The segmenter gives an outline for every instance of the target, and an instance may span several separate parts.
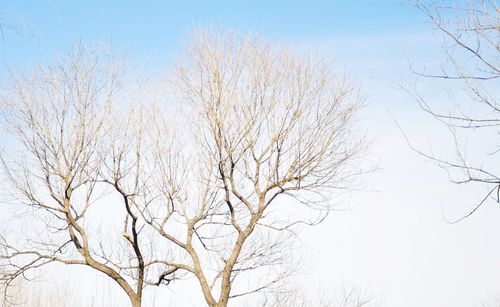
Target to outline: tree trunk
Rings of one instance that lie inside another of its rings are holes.
[[[227,307],[228,303],[228,300],[223,300],[225,301],[218,302],[218,303],[213,306],[215,307]]]
[[[140,299],[136,297],[132,297],[130,298],[131,304],[131,306],[134,307],[141,307],[142,304],[141,299]]]

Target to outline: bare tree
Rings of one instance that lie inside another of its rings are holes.
[[[0,238],[1,281],[5,284],[4,298],[8,299],[8,290],[17,278],[31,279],[38,268],[51,263],[86,266],[106,275],[117,283],[129,297],[132,306],[141,306],[143,289],[148,280],[148,260],[152,255],[152,245],[145,230],[141,233],[140,213],[134,205],[134,199],[142,194],[142,181],[136,170],[141,160],[141,126],[140,113],[133,108],[127,113],[126,96],[122,87],[123,83],[122,66],[108,55],[102,55],[79,46],[66,58],[52,65],[36,67],[30,75],[14,74],[1,100],[1,119],[6,132],[3,143],[4,149],[1,160],[6,178],[11,185],[10,193],[25,209],[22,219]]]
[[[246,306],[259,306],[282,307],[306,307],[310,306],[331,307],[356,307],[379,306],[379,305],[374,296],[355,287],[346,288],[345,286],[338,289],[325,291],[327,290],[323,288],[318,289],[317,293],[307,293],[302,289],[287,290],[281,289],[265,295],[261,301],[257,303],[254,301]]]
[[[262,40],[209,30],[201,30],[196,33],[193,42],[187,46],[185,57],[178,64],[172,81],[175,97],[181,101],[185,117],[177,116],[177,142],[173,143],[159,111],[150,122],[157,122],[153,151],[160,166],[154,174],[160,194],[143,203],[143,218],[177,251],[175,257],[168,260],[156,259],[155,263],[162,263],[193,275],[199,283],[206,303],[210,306],[227,306],[230,299],[261,291],[277,285],[289,271],[283,267],[288,256],[294,252],[285,246],[287,237],[294,235],[295,226],[302,224],[313,225],[321,222],[332,207],[334,192],[348,190],[356,177],[367,170],[360,163],[365,146],[364,139],[355,132],[355,116],[362,103],[355,83],[346,76],[335,71],[326,61],[310,56],[303,56],[286,48],[274,48]]]
[[[181,105],[181,112],[154,95],[162,90],[156,86],[143,90],[124,91],[120,70],[114,63],[80,48],[65,62],[35,69],[31,77],[16,75],[2,100],[2,116],[7,135],[2,163],[16,200],[21,201],[26,209],[26,217],[18,221],[19,229],[2,237],[2,280],[8,288],[18,277],[31,278],[36,269],[51,263],[77,264],[87,266],[110,277],[124,290],[133,306],[141,306],[143,288],[147,285],[163,285],[185,274],[193,275],[199,283],[206,303],[210,306],[228,306],[229,300],[275,287],[291,272],[289,266],[295,231],[300,224],[313,225],[322,222],[336,201],[331,199],[350,189],[359,175],[367,171],[363,162],[364,138],[355,131],[356,115],[362,103],[355,83],[324,60],[302,55],[285,48],[273,48],[267,43],[255,38],[202,30],[197,33],[193,43],[186,48],[186,57],[178,65],[171,83],[176,101]],[[27,238],[26,243],[15,239],[22,234]]]
[[[57,275],[57,280],[44,280],[32,282],[28,282],[24,280],[20,280],[16,287],[11,290],[11,295],[16,297],[16,301],[11,303],[7,302],[3,302],[1,306],[6,307],[43,307],[47,306],[56,307],[65,307],[69,306],[80,307],[104,307],[125,306],[128,299],[113,295],[117,293],[111,289],[109,284],[97,283],[93,292],[82,291],[82,279],[77,279],[70,275],[63,277]]]
[[[431,153],[427,153],[416,149],[419,153],[431,159],[447,170],[453,182],[457,184],[480,184],[487,187],[487,192],[477,204],[458,221],[471,215],[483,204],[490,200],[500,202],[500,178],[494,165],[499,151],[498,145],[494,140],[490,141],[492,148],[482,148],[490,154],[483,160],[469,161],[467,147],[467,139],[471,140],[485,132],[498,136],[500,121],[500,106],[497,101],[499,80],[500,46],[500,9],[494,0],[470,1],[454,2],[431,2],[417,1],[414,6],[428,17],[436,32],[442,39],[445,60],[438,71],[414,71],[418,76],[445,81],[450,85],[454,92],[449,94],[451,105],[456,109],[452,111],[442,111],[437,107],[431,105],[423,93],[412,86],[405,86],[404,89],[413,96],[423,110],[444,124],[451,131],[456,148],[456,159],[441,158]]]

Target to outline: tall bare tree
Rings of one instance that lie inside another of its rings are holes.
[[[235,34],[202,29],[194,35],[193,42],[187,46],[184,58],[179,62],[172,79],[175,97],[181,102],[185,117],[177,117],[177,138],[179,147],[164,138],[168,129],[162,125],[161,112],[154,112],[161,118],[150,122],[158,122],[154,152],[161,166],[155,176],[161,194],[145,203],[144,218],[172,247],[177,249],[175,260],[154,260],[193,275],[199,283],[208,306],[227,306],[230,299],[264,290],[277,284],[286,274],[281,269],[288,254],[294,253],[283,245],[299,224],[313,225],[322,221],[334,202],[334,192],[349,189],[355,178],[365,170],[360,162],[365,145],[363,137],[354,130],[357,112],[362,104],[356,84],[325,61],[312,56],[304,56],[286,48],[274,48],[268,43],[251,36],[241,37]]]
[[[175,105],[181,105],[181,111],[154,96],[159,87],[124,92],[119,67],[79,48],[66,62],[36,69],[30,77],[16,76],[2,100],[2,115],[8,135],[4,144],[9,147],[2,157],[3,166],[17,199],[23,203],[34,223],[27,223],[25,218],[19,221],[29,239],[24,243],[11,241],[20,231],[2,238],[2,279],[8,287],[19,277],[29,278],[37,268],[53,262],[84,265],[105,274],[118,283],[130,299],[132,306],[140,306],[144,286],[167,284],[184,273],[194,276],[200,284],[204,298],[209,306],[227,306],[230,299],[258,292],[277,285],[289,272],[291,238],[300,224],[314,225],[322,221],[335,202],[332,198],[349,189],[360,174],[366,171],[362,160],[366,142],[355,130],[356,115],[362,103],[356,83],[324,60],[302,55],[285,48],[274,48],[262,40],[203,29],[186,49],[186,56],[179,64],[169,85],[173,89]]]
[[[2,144],[4,148],[1,159],[6,179],[11,185],[9,192],[26,209],[22,218],[11,231],[0,238],[1,281],[5,284],[4,298],[8,299],[8,288],[19,278],[30,279],[39,267],[52,263],[86,266],[111,278],[124,290],[133,306],[141,306],[143,289],[148,280],[147,274],[152,245],[145,231],[141,234],[140,213],[132,203],[142,192],[141,178],[135,170],[141,162],[141,113],[131,108],[131,112],[127,114],[127,96],[122,88],[123,82],[122,66],[108,55],[103,55],[79,46],[66,58],[51,65],[39,66],[29,75],[18,73],[14,74],[1,99],[1,111],[2,125],[6,132]]]
[[[415,3],[416,8],[423,12],[433,26],[437,34],[442,40],[442,49],[446,59],[438,69],[433,71],[416,71],[417,76],[445,81],[455,92],[448,94],[450,111],[443,111],[440,107],[429,104],[430,99],[414,86],[404,87],[415,99],[423,110],[444,124],[452,133],[456,149],[456,158],[441,158],[433,154],[416,150],[421,154],[433,160],[448,171],[453,182],[459,184],[483,184],[488,190],[478,203],[458,221],[471,215],[483,204],[491,200],[500,202],[500,176],[495,166],[499,150],[498,144],[492,138],[491,147],[482,149],[490,154],[483,160],[469,160],[466,141],[479,137],[485,132],[498,136],[500,123],[500,106],[497,100],[499,94],[500,32],[500,9],[494,0],[471,0],[469,1],[419,1]]]

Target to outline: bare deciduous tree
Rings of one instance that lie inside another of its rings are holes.
[[[175,144],[164,139],[163,127],[158,124],[154,151],[161,167],[156,174],[161,193],[144,206],[144,219],[168,242],[178,250],[175,260],[156,260],[194,275],[201,287],[206,303],[210,306],[227,306],[230,299],[258,292],[278,284],[287,272],[280,269],[291,250],[287,250],[283,245],[287,236],[293,235],[294,226],[301,224],[313,225],[322,221],[332,205],[333,192],[349,189],[354,179],[365,170],[358,163],[366,143],[354,130],[355,118],[362,101],[355,83],[323,60],[308,56],[303,56],[285,48],[273,48],[267,43],[250,36],[246,37],[209,30],[198,31],[192,43],[187,46],[186,55],[177,66],[172,82],[176,97],[182,99],[182,106],[187,116],[178,126],[177,136],[182,147],[177,150]]]
[[[442,49],[446,58],[438,71],[427,72],[417,71],[416,74],[423,77],[446,81],[454,90],[449,96],[455,111],[440,111],[438,107],[432,106],[423,93],[411,85],[403,88],[413,96],[423,110],[447,126],[451,132],[456,146],[456,159],[441,158],[431,153],[427,153],[417,150],[421,154],[431,159],[447,170],[453,182],[459,184],[480,184],[486,186],[488,190],[482,199],[458,221],[471,215],[483,204],[489,200],[500,201],[500,179],[497,169],[488,167],[486,161],[469,161],[467,149],[467,137],[472,138],[485,131],[498,135],[500,122],[500,107],[497,100],[498,93],[500,41],[500,10],[495,0],[473,0],[460,2],[416,2],[415,6],[428,17],[437,34],[442,37]],[[492,139],[491,148],[483,148],[489,152],[487,159],[494,161],[499,151],[498,145]]]
[[[326,291],[322,289],[313,295],[306,293],[302,289],[298,289],[286,291],[282,289],[271,293],[267,293],[259,303],[253,302],[245,306],[254,306],[285,307],[306,307],[310,306],[329,307],[358,307],[379,306],[379,305],[374,296],[365,291],[361,291],[355,287],[348,288],[342,287],[338,289]]]
[[[210,306],[228,306],[229,300],[275,287],[289,274],[290,246],[298,224],[314,225],[324,220],[335,201],[330,199],[351,188],[355,179],[366,170],[362,160],[365,147],[364,138],[355,131],[356,115],[362,103],[356,83],[324,60],[302,55],[284,48],[273,48],[267,43],[256,38],[201,30],[186,50],[186,58],[179,63],[171,81],[176,104],[181,103],[181,112],[153,97],[155,91],[132,91],[132,98],[121,89],[119,68],[79,49],[67,62],[35,70],[32,77],[16,76],[8,95],[2,98],[2,115],[8,135],[7,145],[13,155],[3,155],[2,163],[16,194],[37,222],[22,227],[31,231],[25,244],[11,241],[7,235],[2,238],[2,279],[8,287],[18,276],[28,278],[36,268],[55,262],[88,266],[116,281],[129,297],[133,306],[140,306],[144,286],[167,284],[185,273],[194,276],[199,283],[206,303]]]
[[[16,298],[15,303],[3,302],[1,306],[6,307],[42,307],[46,306],[57,307],[65,307],[69,306],[80,307],[106,307],[125,306],[128,299],[117,296],[110,284],[96,282],[95,289],[90,293],[82,289],[82,279],[77,279],[70,275],[65,276],[57,276],[57,282],[54,280],[48,280],[28,281],[20,280],[15,287],[10,290],[12,296]]]
[[[135,112],[118,117],[126,107],[122,86],[121,66],[109,56],[101,55],[80,46],[67,58],[52,65],[36,67],[31,75],[15,74],[2,99],[1,119],[6,132],[3,152],[1,159],[6,178],[12,187],[10,191],[17,201],[24,204],[25,214],[12,234],[0,237],[1,260],[2,270],[1,280],[5,285],[4,299],[8,299],[8,288],[18,278],[31,278],[36,269],[51,263],[75,264],[87,266],[110,277],[124,290],[133,306],[140,306],[144,287],[147,282],[148,259],[151,255],[152,244],[141,233],[144,223],[139,222],[140,214],[133,202],[143,189],[141,179],[135,170],[140,162],[141,150],[139,140],[141,136],[140,115],[132,116]],[[133,147],[124,145],[132,142]]]

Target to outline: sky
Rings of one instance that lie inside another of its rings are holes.
[[[348,1],[209,1],[149,1],[145,3],[129,1],[2,1],[2,14],[12,23],[33,36],[18,36],[11,31],[5,30],[4,61],[25,63],[30,60],[50,57],[54,54],[70,47],[79,40],[111,43],[115,46],[128,49],[132,55],[140,57],[149,57],[157,61],[165,60],[183,44],[183,35],[194,27],[207,24],[247,31],[257,32],[271,38],[278,38],[283,41],[303,42],[308,41],[322,41],[357,36],[392,34],[396,31],[412,32],[422,28],[419,22],[420,18],[416,12],[396,1],[364,1],[362,6],[353,5]]]
[[[202,25],[214,25],[223,29],[235,29],[241,33],[254,32],[267,38],[330,58],[358,79],[366,100],[361,127],[372,141],[373,146],[367,159],[378,162],[378,170],[366,177],[365,191],[355,192],[342,207],[348,210],[334,211],[322,225],[304,229],[301,236],[308,269],[294,280],[312,292],[314,288],[333,289],[343,285],[363,289],[371,293],[382,306],[433,307],[467,307],[495,301],[500,295],[500,245],[498,240],[500,212],[498,205],[488,203],[473,216],[457,224],[450,224],[445,221],[461,216],[479,199],[483,191],[481,187],[457,187],[449,182],[445,172],[410,149],[396,123],[400,125],[411,141],[421,149],[430,146],[437,152],[445,155],[453,151],[448,131],[421,111],[413,100],[396,84],[411,77],[409,63],[422,68],[435,68],[441,59],[431,27],[420,13],[405,1],[94,1],[1,1],[0,14],[3,21],[16,27],[18,32],[4,27],[0,55],[1,71],[12,66],[29,69],[34,63],[47,62],[62,54],[80,41],[96,44],[103,43],[126,51],[133,61],[146,62],[149,69],[159,73],[166,69],[181,50],[190,30]],[[446,95],[440,91],[440,84],[422,79],[419,84],[437,104],[446,104]],[[176,306],[199,306],[185,299],[177,302]],[[488,145],[487,139],[476,138],[479,147]],[[180,293],[193,290],[174,289]]]

